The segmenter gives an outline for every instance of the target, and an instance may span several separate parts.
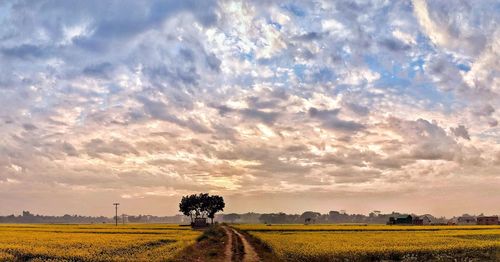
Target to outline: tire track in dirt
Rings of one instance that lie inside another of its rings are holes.
[[[230,230],[225,226],[223,226],[223,228],[227,236],[227,243],[226,243],[224,252],[225,256],[224,262],[232,262],[233,253],[232,248],[233,243],[232,245],[233,240],[232,237],[233,235]]]
[[[243,262],[256,262],[260,261],[259,257],[254,248],[248,241],[245,236],[241,234],[241,233],[234,229],[231,229],[238,237],[241,241],[243,244],[244,249],[244,253]]]

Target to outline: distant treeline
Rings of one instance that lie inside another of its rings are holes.
[[[31,213],[28,211],[23,211],[22,215],[18,215],[0,216],[0,223],[56,223],[65,224],[63,223],[72,224],[92,224],[115,223],[115,217],[93,216],[70,215],[56,216],[36,215]],[[129,216],[118,215],[118,222],[121,223],[187,223],[188,219],[184,216],[180,215],[158,217],[160,216],[145,215]]]
[[[268,214],[259,214],[257,222],[255,218],[256,213],[249,213],[251,216],[247,214],[240,215],[239,219],[234,219],[237,216],[231,217],[231,214],[225,215],[224,220],[232,220],[237,223],[256,223],[256,222],[271,224],[286,224],[309,223],[321,224],[336,223],[351,223],[374,224],[385,224],[389,219],[391,217],[402,215],[401,213],[394,212],[387,214],[382,214],[381,212],[377,211],[372,212],[367,215],[361,214],[350,214],[339,211],[331,211],[327,214],[322,214],[318,212],[308,211],[301,214],[272,213]],[[431,215],[425,214],[435,223],[446,223],[447,219],[444,217],[437,218]]]
[[[318,224],[339,223],[385,224],[391,216],[397,216],[402,214],[395,212],[384,214],[378,211],[371,212],[367,215],[361,214],[351,214],[341,211],[331,211],[327,214],[322,214],[318,212],[308,211],[301,214],[271,213],[249,213],[239,214],[233,213],[216,215],[214,220],[220,222],[243,223],[289,224],[314,223]],[[70,215],[56,216],[37,215],[33,214],[28,211],[23,211],[22,215],[18,215],[0,216],[0,223],[75,223],[88,224],[115,223],[115,217]],[[118,223],[168,223],[189,224],[189,218],[183,215],[165,216],[138,215],[118,216]],[[434,223],[446,223],[447,219],[443,217],[439,218],[426,214]]]

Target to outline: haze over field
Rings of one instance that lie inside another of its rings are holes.
[[[500,2],[496,0],[470,1],[248,1],[244,3],[225,1],[13,1],[0,1],[0,216],[26,210],[43,214],[61,214],[114,215],[112,202],[121,202],[120,213],[177,214],[181,195],[202,192],[224,195],[227,212],[292,212],[341,210],[365,213],[374,210],[457,215],[464,213],[500,214],[500,111]]]

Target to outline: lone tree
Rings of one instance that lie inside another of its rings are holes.
[[[179,205],[180,211],[185,215],[190,217],[192,225],[196,218],[210,218],[213,225],[213,220],[216,213],[223,210],[225,206],[224,202],[223,197],[216,195],[211,196],[207,193],[201,193],[197,195],[195,194],[183,196]]]

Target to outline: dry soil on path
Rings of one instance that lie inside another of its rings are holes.
[[[255,251],[254,247],[249,243],[245,236],[241,234],[241,233],[234,229],[232,229],[235,234],[240,238],[243,244],[244,249],[244,253],[243,262],[256,262],[260,261],[259,257]]]
[[[243,244],[244,252],[243,258],[242,262],[256,262],[260,261],[259,257],[254,248],[249,242],[246,238],[246,237],[236,230],[235,229],[225,226],[223,227],[228,237],[228,240],[225,247],[225,262],[230,262],[232,261],[233,253],[232,244],[233,246],[233,241],[237,241],[238,240],[233,240],[233,236],[238,238],[241,242]]]
[[[232,246],[233,238],[232,240],[233,235],[231,232],[232,230],[225,226],[223,228],[227,236],[227,241],[225,245],[225,249],[224,251],[225,257],[224,262],[232,262],[233,253]]]

